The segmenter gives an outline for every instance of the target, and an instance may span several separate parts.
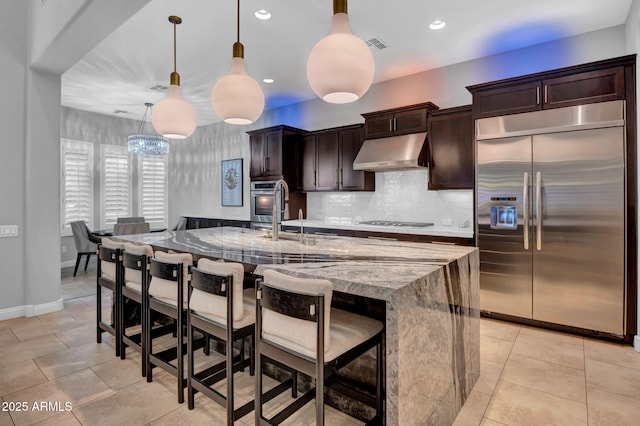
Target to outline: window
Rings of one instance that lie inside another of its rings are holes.
[[[163,227],[167,227],[167,156],[138,156],[139,203],[139,215],[144,216],[146,221],[152,226]]]
[[[131,204],[131,181],[128,150],[125,146],[109,145],[101,145],[101,223],[101,228],[112,228],[117,221],[117,217],[123,217],[130,216]]]
[[[62,139],[61,144],[62,177],[61,181],[62,209],[61,216],[63,233],[70,233],[70,222],[84,220],[91,229],[93,225],[93,199],[94,195],[93,184],[93,143]]]

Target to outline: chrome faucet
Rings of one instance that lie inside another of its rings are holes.
[[[304,227],[303,218],[304,220],[303,210],[300,208],[298,212],[298,218],[300,221],[300,243],[303,244],[304,242]]]
[[[272,230],[272,240],[278,241],[279,226],[280,226],[278,219],[280,213],[283,212],[284,213],[283,218],[285,220],[289,219],[289,213],[288,209],[289,199],[289,189],[287,183],[282,178],[275,183],[274,188],[273,207]],[[279,210],[279,206],[277,204],[277,192],[281,190],[280,187],[281,185],[284,190],[284,210]]]

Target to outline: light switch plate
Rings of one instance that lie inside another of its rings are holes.
[[[4,225],[0,226],[0,237],[14,237],[18,236],[18,225]]]

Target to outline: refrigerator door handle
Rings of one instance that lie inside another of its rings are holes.
[[[541,187],[542,181],[541,173],[539,170],[536,174],[536,216],[535,220],[536,224],[536,249],[541,252],[542,249],[542,185]]]
[[[529,250],[529,205],[528,201],[529,185],[529,179],[528,172],[524,172],[523,179],[523,216],[524,240],[523,245],[525,250]]]

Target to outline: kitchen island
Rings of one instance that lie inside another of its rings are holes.
[[[386,337],[385,393],[386,401],[386,425],[434,424],[447,425],[452,423],[479,376],[480,370],[479,345],[479,269],[477,248],[468,247],[344,237],[310,236],[301,243],[297,234],[281,233],[278,241],[271,240],[264,231],[225,227],[216,228],[124,236],[118,237],[130,241],[151,244],[156,249],[189,252],[196,257],[218,258],[243,263],[247,271],[260,274],[266,269],[274,269],[293,276],[329,279],[335,291],[384,302]]]

